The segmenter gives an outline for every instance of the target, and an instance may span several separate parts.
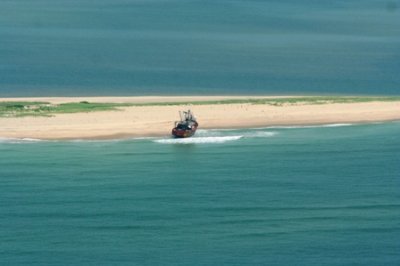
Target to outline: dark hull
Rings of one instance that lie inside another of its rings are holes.
[[[185,138],[192,137],[195,133],[197,129],[197,125],[195,128],[194,126],[191,130],[187,129],[182,129],[174,128],[172,131],[172,135],[176,138]]]

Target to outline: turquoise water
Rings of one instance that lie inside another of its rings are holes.
[[[337,125],[297,128],[272,128],[241,130],[218,130],[200,131],[196,138],[182,143],[167,138],[88,142],[52,142],[4,139],[0,141],[0,258],[1,265],[222,265],[400,265],[400,122],[380,124],[358,125]]]
[[[0,96],[150,95],[257,94],[360,94],[400,95],[400,0],[264,0],[71,0],[0,0]]]

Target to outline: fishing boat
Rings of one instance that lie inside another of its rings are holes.
[[[199,125],[196,119],[193,114],[190,110],[181,112],[179,112],[180,117],[180,121],[176,121],[175,124],[174,128],[172,130],[172,135],[176,138],[186,138],[190,137],[194,135]]]

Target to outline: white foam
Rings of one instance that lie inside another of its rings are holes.
[[[26,143],[39,142],[43,141],[43,140],[31,138],[0,138],[0,143]]]
[[[256,131],[254,132],[250,132],[244,133],[244,135],[243,136],[247,138],[266,138],[274,136],[278,134],[277,132],[272,132],[260,131]]]
[[[338,123],[336,124],[329,124],[321,126],[323,127],[339,127],[350,126],[354,124],[344,123]]]
[[[131,138],[126,139],[128,140],[148,140],[155,139],[155,137],[135,137]]]
[[[270,137],[277,134],[277,132],[265,131],[256,130],[252,129],[248,130],[244,129],[211,129],[207,130],[198,130],[196,133],[196,137],[212,137],[227,136],[242,135],[245,137]]]
[[[140,140],[151,140],[156,138],[154,137],[132,137],[130,138],[121,138],[103,139],[77,139],[65,140],[65,142],[80,143],[109,143],[120,142]]]
[[[154,142],[165,144],[195,144],[216,143],[224,143],[226,142],[238,140],[242,138],[244,136],[223,136],[221,137],[195,137],[191,138],[175,139],[162,139],[154,140]]]
[[[208,130],[200,129],[202,130],[197,130],[196,133],[196,137],[218,137],[223,136],[221,130],[211,130],[213,129]]]
[[[337,123],[335,124],[331,124],[313,125],[306,125],[302,126],[298,125],[299,126],[293,125],[295,126],[274,126],[258,128],[252,128],[255,129],[292,129],[311,128],[315,128],[334,127],[340,127],[351,126],[354,124],[346,123]]]
[[[28,138],[23,138],[21,139],[20,140],[28,142],[39,142],[44,141],[40,139]]]

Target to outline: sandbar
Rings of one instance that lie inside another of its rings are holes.
[[[169,136],[174,122],[179,119],[178,112],[182,110],[191,109],[197,118],[201,129],[252,128],[257,127],[343,123],[361,123],[400,120],[400,101],[380,101],[345,103],[303,104],[287,104],[279,106],[264,104],[238,103],[226,104],[205,104],[199,105],[185,104],[186,102],[215,100],[252,98],[263,98],[259,96],[180,96],[160,97],[153,96],[149,97],[52,97],[33,98],[0,98],[0,101],[43,101],[57,104],[61,103],[85,101],[108,103],[120,103],[125,102],[134,103],[181,102],[175,105],[133,106],[119,108],[115,111],[102,111],[82,113],[56,114],[50,117],[31,116],[21,117],[0,117],[0,138],[28,138],[54,140],[69,139],[109,139],[156,136]],[[276,98],[280,96],[272,96]]]

